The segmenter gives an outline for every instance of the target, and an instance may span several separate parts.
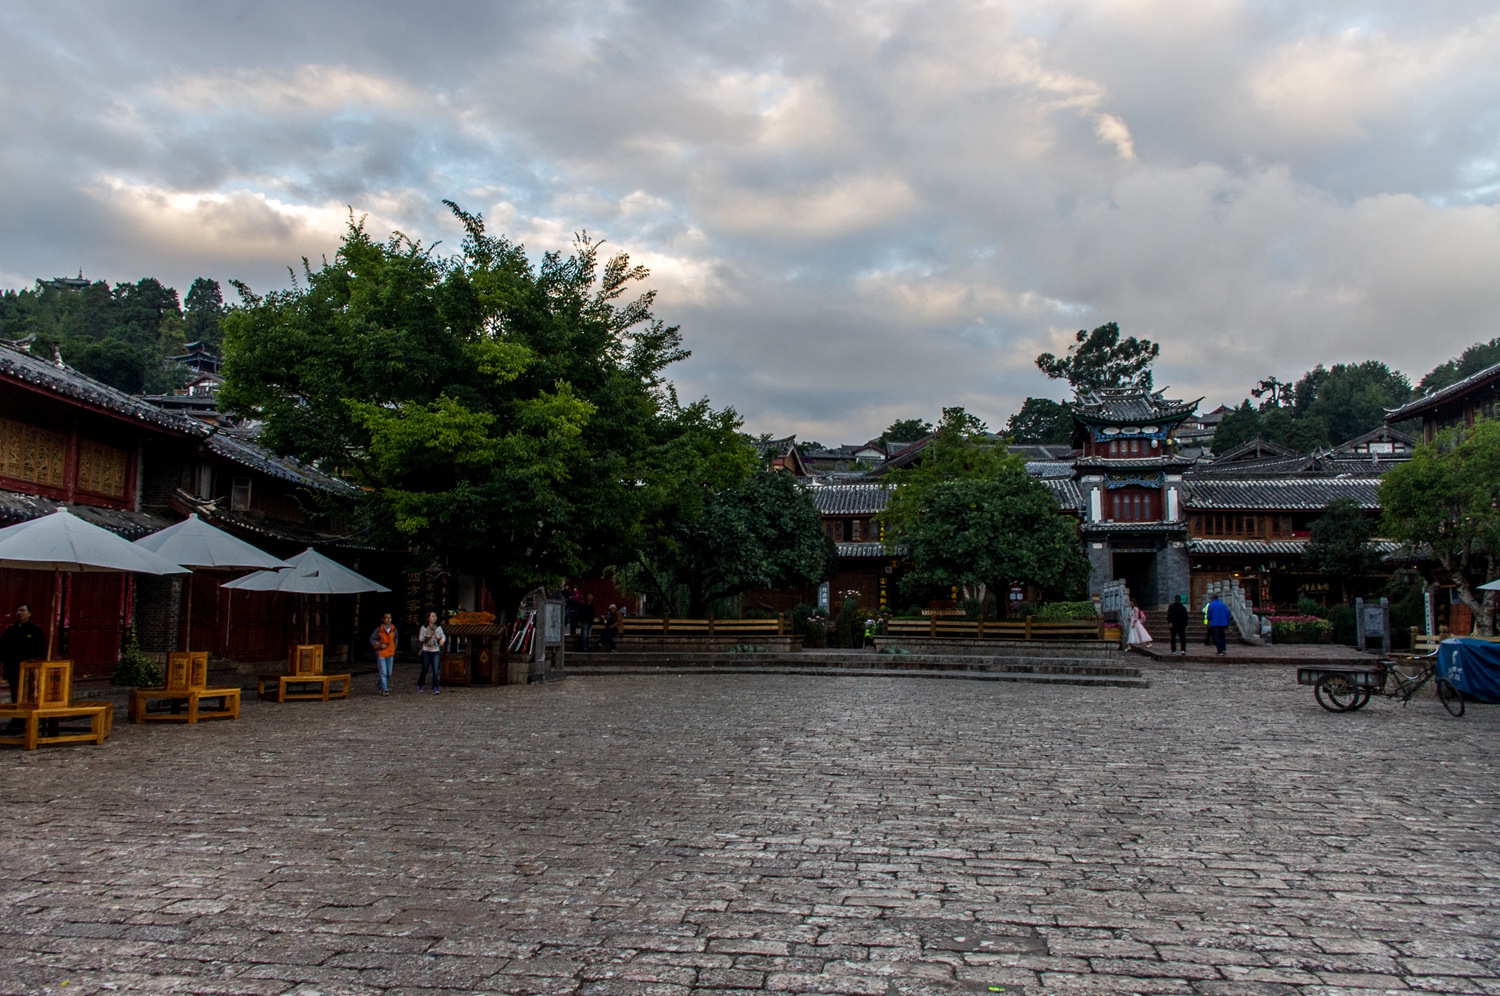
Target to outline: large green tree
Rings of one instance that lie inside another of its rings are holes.
[[[669,613],[682,617],[702,618],[712,603],[757,588],[787,588],[817,583],[831,576],[836,551],[822,527],[820,514],[807,491],[788,472],[756,471],[732,486],[701,490],[699,511],[695,518],[668,521],[619,573],[630,589],[654,594]]]
[[[1382,532],[1388,537],[1431,550],[1432,557],[1448,571],[1460,598],[1473,612],[1481,635],[1494,633],[1497,591],[1478,592],[1477,585],[1493,579],[1500,568],[1500,423],[1483,419],[1470,427],[1441,434],[1433,444],[1417,446],[1410,461],[1394,466],[1382,479],[1380,495],[1383,512]]]
[[[915,568],[904,581],[908,589],[957,586],[974,588],[983,583],[991,592],[1002,592],[1012,583],[1035,585],[1050,597],[1071,596],[1086,586],[1091,568],[1081,549],[1073,519],[1060,514],[1049,489],[1020,468],[1007,465],[994,480],[951,480],[927,490],[922,496],[918,520],[904,531],[903,539]]]
[[[1378,567],[1381,559],[1371,543],[1371,521],[1351,498],[1339,498],[1329,503],[1320,517],[1310,525],[1310,534],[1302,554],[1303,565],[1322,575],[1336,579],[1340,587],[1340,601],[1346,601],[1350,580],[1368,575]]]
[[[1019,468],[1024,473],[1025,459],[1009,454],[1004,440],[989,436],[985,423],[961,407],[943,408],[942,419],[932,440],[926,444],[918,459],[906,466],[889,471],[884,476],[891,489],[886,508],[881,514],[887,544],[893,547],[903,544],[905,533],[920,521],[922,503],[927,493],[938,485],[959,480],[997,480],[1003,470]]]
[[[520,246],[486,232],[482,219],[449,205],[467,230],[461,253],[446,259],[398,233],[381,243],[353,222],[337,254],[293,289],[258,297],[242,288],[247,303],[225,317],[224,407],[262,421],[265,445],[347,474],[369,489],[364,509],[372,536],[440,555],[484,575],[505,607],[530,587],[627,561],[645,540],[648,522],[673,489],[661,482],[675,459],[672,438],[684,422],[713,420],[706,406],[679,406],[662,371],[686,354],[679,331],[652,317],[653,292],[626,296],[648,273],[621,253],[601,262],[598,245],[581,236],[570,255],[550,251],[534,266]]]
[[[934,430],[933,424],[920,418],[897,419],[885,431],[881,437],[884,441],[893,442],[915,442],[924,438]]]
[[[1020,410],[1008,420],[1005,432],[1017,444],[1046,444],[1065,445],[1071,443],[1073,426],[1071,410],[1064,404],[1044,398],[1027,397]]]
[[[1319,365],[1298,380],[1293,389],[1294,400],[1292,412],[1295,419],[1321,418],[1326,426],[1330,442],[1338,444],[1383,426],[1386,411],[1409,401],[1413,392],[1408,378],[1379,361],[1369,360],[1356,364],[1336,364],[1328,368]]]
[[[1118,323],[1110,322],[1090,331],[1078,330],[1074,342],[1062,358],[1050,353],[1039,354],[1035,362],[1039,369],[1051,379],[1065,379],[1076,391],[1132,386],[1147,389],[1152,387],[1151,366],[1160,354],[1159,344],[1133,337],[1122,338]]]
[[[1460,356],[1438,365],[1420,380],[1418,387],[1422,393],[1430,393],[1450,385],[1500,363],[1500,336],[1485,342],[1477,343],[1467,348]]]

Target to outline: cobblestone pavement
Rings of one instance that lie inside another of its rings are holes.
[[[1149,690],[780,675],[576,678],[550,686],[452,690],[439,697],[401,693],[337,703],[247,704],[241,721],[188,728],[118,726],[109,744],[0,754],[5,837],[0,928],[0,991],[363,994],[488,992],[628,996],[770,992],[921,996],[974,992],[1043,993],[1339,994],[1396,991],[1500,993],[1496,748],[1500,743],[1500,707],[1477,706],[1453,720],[1429,697],[1407,709],[1379,700],[1357,715],[1326,715],[1284,668],[1156,669]]]

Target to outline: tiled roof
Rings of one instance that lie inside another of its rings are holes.
[[[209,428],[201,422],[176,413],[166,411],[91,378],[71,368],[40,358],[0,340],[0,373],[16,379],[132,419],[201,438],[207,435]]]
[[[1082,508],[1083,501],[1081,492],[1076,482],[1070,479],[1044,478],[1041,482],[1048,487],[1060,507],[1068,510],[1077,511]]]
[[[1378,493],[1380,482],[1378,478],[1320,478],[1230,480],[1213,480],[1193,479],[1188,481],[1186,507],[1191,510],[1322,510],[1338,498],[1352,498],[1362,509],[1379,509]]]
[[[0,490],[0,522],[11,525],[48,515],[65,505],[70,512],[91,523],[102,527],[132,541],[172,525],[174,520],[142,512],[112,509],[80,504],[70,504],[34,495]]]
[[[1026,463],[1025,468],[1028,474],[1042,479],[1065,478],[1072,477],[1074,468],[1072,461],[1054,461],[1031,460]]]
[[[1132,422],[1142,424],[1179,419],[1190,414],[1199,401],[1187,402],[1162,398],[1162,393],[1129,388],[1111,388],[1094,391],[1081,391],[1069,406],[1077,417],[1091,421]]]
[[[353,495],[359,491],[355,486],[304,464],[294,458],[277,456],[255,442],[253,434],[241,429],[222,429],[207,439],[207,445],[212,452],[249,468],[298,485],[337,494]]]
[[[1301,555],[1307,541],[1302,539],[1266,540],[1222,538],[1196,538],[1189,541],[1188,548],[1191,553],[1200,554],[1292,555]],[[1402,549],[1401,544],[1386,540],[1373,540],[1372,545],[1379,554],[1390,554]]]
[[[1144,522],[1104,521],[1102,522],[1083,522],[1080,526],[1081,531],[1088,534],[1126,534],[1139,533],[1162,534],[1185,533],[1187,523],[1179,521],[1148,521]]]
[[[838,556],[842,558],[852,558],[881,559],[904,555],[904,548],[899,546],[895,548],[893,552],[888,550],[882,542],[841,542],[835,544]]]
[[[1080,469],[1103,470],[1128,470],[1186,468],[1194,465],[1196,460],[1179,456],[1168,455],[1146,458],[1118,458],[1080,457],[1073,461],[1074,466]]]
[[[1415,400],[1387,413],[1385,418],[1386,422],[1398,422],[1423,414],[1440,406],[1445,402],[1461,396],[1470,390],[1500,377],[1500,363],[1423,397]]]
[[[1008,451],[1013,455],[1023,456],[1027,461],[1055,461],[1066,460],[1072,456],[1073,450],[1070,445],[1054,444],[1014,444],[1007,447]]]
[[[873,514],[883,511],[886,506],[888,495],[888,487],[882,484],[837,484],[809,488],[820,513],[827,515],[847,514],[852,515]]]

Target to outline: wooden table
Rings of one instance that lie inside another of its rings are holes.
[[[18,745],[27,750],[35,750],[41,744],[88,742],[101,746],[112,730],[113,705],[108,703],[83,705],[74,704],[39,706],[0,705],[0,724],[8,724],[11,719],[22,719],[26,725],[22,735],[0,734],[0,744]],[[57,721],[72,718],[88,718],[90,725],[89,732],[57,726]],[[42,722],[58,728],[42,736],[40,729]]]
[[[220,718],[237,719],[240,711],[241,690],[237,688],[203,688],[189,689],[150,688],[131,690],[128,716],[133,723],[155,721],[196,723],[201,719]],[[148,711],[149,702],[167,700],[174,704],[186,701],[187,711]],[[200,705],[202,699],[220,700],[219,707],[204,709]]]
[[[347,698],[350,692],[351,674],[272,674],[259,676],[257,692],[259,698],[279,702],[298,700],[316,700],[325,702],[335,698]],[[309,691],[307,686],[317,686],[317,691]],[[332,689],[333,684],[340,687],[336,690]]]

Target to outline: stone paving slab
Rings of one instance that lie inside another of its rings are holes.
[[[407,668],[392,698],[374,698],[365,678],[347,702],[245,705],[242,721],[189,728],[121,725],[107,744],[0,753],[6,864],[0,883],[0,993],[444,994],[739,994],[755,992],[935,996],[978,992],[1340,996],[1386,992],[1500,993],[1498,708],[1475,705],[1457,720],[1426,696],[1405,709],[1382,700],[1353,715],[1328,715],[1279,667],[1147,669],[1151,688],[1121,689],[990,682],[846,680],[780,674],[598,676],[538,686],[410,692]]]

